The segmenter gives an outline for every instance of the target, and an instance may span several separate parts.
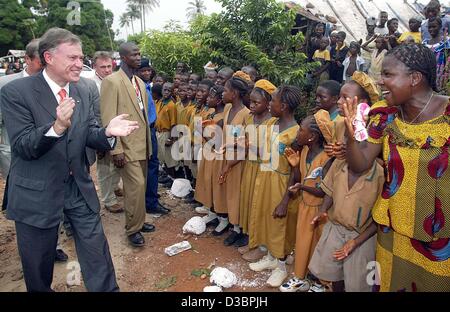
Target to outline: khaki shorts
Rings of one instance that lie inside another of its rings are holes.
[[[166,131],[168,132],[157,132],[156,135],[158,143],[158,158],[161,163],[163,163],[169,168],[177,167],[179,165],[179,161],[174,160],[171,154],[172,146],[167,146],[165,145],[166,141],[170,138],[170,132]]]
[[[354,250],[347,258],[342,261],[338,261],[333,258],[333,254],[336,250],[341,249],[344,244],[351,239],[355,239],[360,234],[355,231],[351,231],[340,225],[328,222],[324,227],[321,237],[317,245],[309,265],[310,272],[318,278],[322,280],[333,282],[344,281],[346,292],[372,292],[372,286],[367,282],[367,278],[370,274],[368,267],[369,263],[375,261],[376,235],[367,240],[366,242]]]

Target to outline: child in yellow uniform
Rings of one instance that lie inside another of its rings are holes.
[[[319,79],[320,82],[328,80],[329,78],[328,70],[330,65],[331,59],[330,51],[326,48],[329,46],[329,41],[328,37],[323,37],[320,41],[319,49],[315,51],[314,55],[313,56],[314,61],[322,63],[321,64],[321,65],[316,71],[314,74],[315,77]]]
[[[178,92],[179,100],[176,104],[177,108],[177,124],[180,125],[187,125],[188,123],[187,117],[189,113],[189,112],[194,106],[188,97],[188,92],[189,84],[183,82],[179,86]]]
[[[209,115],[205,121],[203,121],[203,128],[207,127],[204,131],[204,138],[212,138],[205,144],[203,144],[202,158],[199,162],[196,187],[195,190],[195,200],[202,204],[202,206],[195,208],[197,213],[209,214],[203,218],[206,224],[210,224],[210,221],[217,220],[217,216],[213,211],[213,198],[221,195],[213,193],[219,177],[220,169],[217,169],[215,165],[216,163],[215,159],[216,155],[215,151],[219,149],[222,144],[221,129],[223,125],[223,117],[224,107],[222,99],[222,95],[224,88],[220,86],[213,86],[211,89],[207,99],[207,106],[216,110],[213,113]]]
[[[226,158],[222,161],[223,167],[221,171],[219,182],[226,195],[225,199],[219,198],[217,203],[215,203],[215,208],[216,212],[222,214],[220,217],[220,223],[212,234],[217,236],[222,235],[226,230],[230,223],[234,226],[233,230],[229,236],[224,240],[224,245],[229,246],[242,237],[242,233],[239,226],[239,204],[241,179],[243,168],[243,163],[237,161],[245,159],[245,151],[239,155],[233,145],[222,156]],[[224,110],[223,145],[233,144],[238,137],[245,135],[245,121],[251,112],[243,105],[243,98],[248,94],[248,84],[245,79],[238,77],[233,77],[225,83],[223,95],[223,100],[226,105]],[[225,217],[228,213],[228,219]],[[241,159],[237,158],[241,155]]]
[[[158,143],[158,158],[165,166],[167,174],[173,179],[175,178],[175,167],[177,166],[178,162],[174,160],[171,154],[171,146],[172,142],[171,137],[171,129],[177,125],[177,109],[173,97],[173,83],[165,83],[162,90],[163,96],[162,100],[158,101],[156,104],[157,120],[155,126],[157,133],[156,132]]]
[[[311,221],[317,213],[322,203],[325,194],[321,188],[321,183],[331,165],[332,161],[324,149],[324,144],[332,141],[334,135],[333,130],[333,124],[327,111],[323,110],[319,110],[315,115],[306,117],[302,122],[297,137],[297,142],[299,146],[303,146],[301,153],[295,152],[291,149],[286,149],[286,154],[291,164],[296,172],[296,180],[300,182],[290,188],[291,192],[295,193],[300,191],[300,201],[296,229],[295,262],[295,275],[288,282],[280,286],[280,291],[285,292],[298,291],[296,290],[309,291],[310,281],[306,278],[308,265],[321,234],[322,229],[325,222],[316,226],[311,225]]]
[[[241,239],[235,242],[234,246],[239,247],[247,246],[249,239],[248,234],[250,226],[256,226],[257,220],[253,216],[251,209],[253,198],[253,192],[257,174],[260,168],[260,159],[258,149],[259,143],[264,136],[265,127],[271,118],[269,110],[269,104],[271,100],[271,95],[277,88],[269,81],[262,79],[257,81],[254,88],[250,94],[250,112],[251,114],[246,122],[247,127],[246,132],[247,133],[248,151],[243,170],[240,194],[240,201],[239,224],[245,236]],[[243,259],[256,261],[264,255],[262,250],[259,248],[249,251],[248,247],[243,254]],[[241,249],[238,250],[242,253]]]
[[[287,275],[285,263],[287,257],[293,250],[295,242],[295,232],[298,204],[298,200],[290,200],[289,187],[293,185],[294,176],[292,170],[284,153],[285,149],[294,143],[299,127],[294,117],[294,112],[303,99],[299,88],[292,86],[280,86],[272,95],[272,99],[270,103],[270,112],[274,118],[269,121],[264,141],[264,152],[261,158],[261,166],[256,178],[251,209],[252,213],[257,221],[256,226],[251,226],[249,235],[250,239],[249,248],[255,248],[262,245],[267,246],[268,254],[258,261],[249,265],[251,270],[259,272],[271,268],[272,273],[267,282],[271,287],[279,287]]]
[[[367,265],[375,260],[376,233],[377,227],[372,218],[371,211],[382,189],[384,181],[384,172],[382,166],[375,161],[370,169],[362,174],[356,174],[349,169],[345,160],[335,160],[322,184],[322,189],[326,194],[323,204],[318,214],[313,220],[314,222],[324,217],[328,217],[328,221],[324,227],[321,237],[309,265],[310,272],[319,279],[333,282],[333,291],[360,292],[372,292],[372,286],[367,281],[368,272]]]
[[[188,122],[192,137],[192,159],[187,162],[192,173],[194,180],[194,189],[195,187],[198,170],[197,167],[198,154],[203,141],[202,121],[207,119],[208,116],[214,112],[214,108],[209,108],[207,104],[207,99],[210,90],[213,85],[212,81],[206,80],[202,80],[199,84],[197,88],[196,99],[196,104],[195,109],[193,109]],[[200,204],[195,202],[192,197],[191,203],[196,204]]]

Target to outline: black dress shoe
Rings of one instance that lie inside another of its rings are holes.
[[[171,211],[160,205],[159,204],[156,208],[148,209],[146,209],[146,212],[150,214],[158,214],[165,215],[169,213]]]
[[[249,236],[245,234],[242,234],[241,238],[240,238],[234,242],[233,246],[238,247],[240,247],[247,246],[249,242]]]
[[[160,203],[158,201],[157,207],[163,210],[166,210],[167,212],[171,212],[171,209],[167,208]]]
[[[66,262],[68,259],[68,255],[61,249],[57,249],[56,251],[55,262]]]
[[[242,233],[238,233],[234,231],[231,231],[231,233],[224,241],[224,245],[226,246],[230,246],[232,245],[244,235]]]
[[[133,234],[128,236],[128,239],[131,245],[135,247],[143,247],[145,244],[145,240],[141,233],[139,232]]]
[[[154,232],[155,230],[155,226],[153,225],[148,223],[144,223],[143,228],[142,226],[141,232],[147,233]]]

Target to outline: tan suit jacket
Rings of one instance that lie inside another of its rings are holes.
[[[108,125],[111,120],[118,115],[125,114],[129,114],[129,120],[138,121],[139,125],[139,129],[134,132],[130,135],[126,137],[117,138],[117,143],[115,149],[111,151],[111,155],[116,155],[124,153],[127,161],[139,161],[149,159],[152,153],[151,142],[151,138],[148,121],[148,97],[144,82],[139,78],[137,78],[144,106],[145,113],[142,112],[139,106],[135,89],[132,83],[124,71],[121,68],[119,71],[107,77],[102,81],[101,90],[100,108],[102,121],[103,125]]]

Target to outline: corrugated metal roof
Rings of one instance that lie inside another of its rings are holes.
[[[294,2],[300,5],[305,11],[309,11],[312,15],[321,17],[330,16],[334,17],[338,20],[337,29],[347,32],[347,41],[357,41],[361,39],[365,39],[367,34],[365,21],[367,17],[378,17],[380,11],[387,11],[390,19],[395,17],[399,19],[399,31],[402,32],[408,31],[408,23],[410,18],[417,16],[419,12],[413,1],[407,2],[403,0],[392,0],[388,1],[384,0],[295,0]]]

